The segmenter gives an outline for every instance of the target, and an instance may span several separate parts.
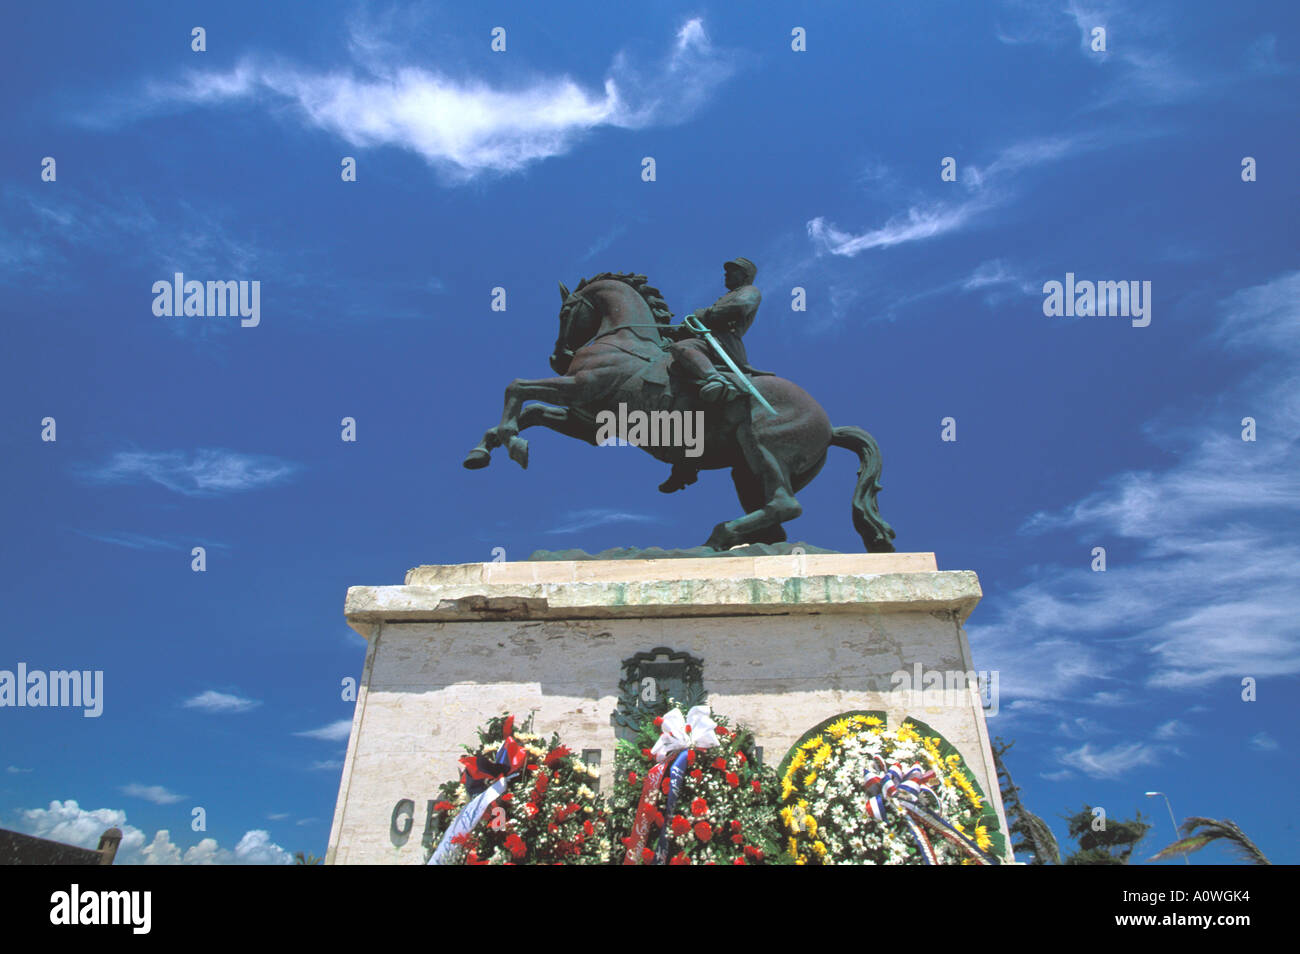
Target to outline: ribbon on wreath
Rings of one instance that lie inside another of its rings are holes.
[[[876,772],[867,771],[865,781],[868,794],[867,811],[872,818],[883,823],[891,806],[904,820],[926,865],[938,865],[937,856],[923,826],[927,826],[968,854],[980,865],[995,865],[1000,863],[997,858],[983,851],[974,841],[958,830],[939,814],[921,804],[922,795],[928,795],[938,804],[940,800],[929,784],[936,779],[936,772],[916,764],[906,768],[900,763],[886,763],[880,756],[873,756],[876,766]]]
[[[673,707],[660,720],[660,737],[651,750],[651,755],[656,761],[647,774],[629,838],[623,864],[636,865],[642,862],[649,837],[651,823],[657,815],[663,828],[651,864],[663,864],[669,851],[669,825],[685,777],[689,750],[717,747],[719,743],[716,733],[716,724],[711,717],[707,706],[694,706],[685,716]],[[662,813],[654,806],[660,786],[667,774],[665,807]]]
[[[514,716],[507,717],[503,727],[503,741],[494,757],[479,755],[461,757],[461,780],[472,797],[451,822],[427,864],[432,865],[448,865],[457,840],[471,831],[481,819],[493,802],[505,792],[510,782],[524,767],[527,761],[527,753],[512,736]]]

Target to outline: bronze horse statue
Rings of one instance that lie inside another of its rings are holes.
[[[572,293],[561,283],[560,329],[549,363],[558,377],[514,380],[506,387],[502,421],[488,432],[462,463],[471,470],[488,466],[492,449],[506,447],[509,457],[526,469],[529,443],[518,432],[537,425],[598,445],[598,418],[623,410],[703,412],[703,441],[692,458],[683,446],[641,446],[659,460],[691,471],[729,468],[744,515],[715,526],[705,546],[718,551],[750,543],[777,543],[787,539],[782,524],[799,516],[803,510],[795,496],[821,471],[830,445],[855,451],[860,462],[852,503],[852,520],[868,552],[893,552],[894,530],[881,518],[876,505],[881,469],[880,451],[869,433],[854,426],[833,427],[824,409],[797,384],[770,374],[747,379],[777,412],[775,416],[748,395],[719,404],[704,404],[672,369],[668,352],[671,311],[642,274],[604,273],[582,281]]]

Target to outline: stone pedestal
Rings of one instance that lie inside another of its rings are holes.
[[[834,714],[855,709],[886,710],[890,726],[910,716],[924,721],[958,748],[1005,825],[982,707],[974,693],[919,691],[898,675],[969,674],[975,670],[962,624],[982,595],[971,571],[937,571],[933,553],[896,554],[831,554],[693,559],[494,563],[419,567],[408,572],[404,586],[350,587],[346,602],[346,619],[369,643],[326,859],[328,863],[422,863],[426,813],[440,783],[456,777],[461,744],[476,743],[475,729],[489,717],[509,711],[524,719],[533,712],[537,733],[559,731],[568,747],[601,762],[603,792],[611,785],[621,681],[629,674],[624,662],[665,650],[696,662],[713,710],[754,728],[766,762],[775,766],[801,733]]]

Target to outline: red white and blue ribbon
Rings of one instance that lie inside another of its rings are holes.
[[[995,865],[1000,863],[996,857],[983,851],[974,841],[958,830],[936,812],[921,804],[922,796],[927,795],[939,805],[939,798],[929,785],[937,778],[934,771],[915,764],[905,768],[901,763],[886,763],[878,756],[873,756],[877,769],[866,773],[866,785],[868,794],[867,813],[878,821],[884,822],[891,807],[897,812],[906,824],[925,864],[938,865],[937,856],[923,826],[927,826],[968,854],[980,865]]]
[[[459,847],[457,839],[467,834],[476,826],[493,802],[505,792],[510,782],[523,768],[527,761],[527,753],[512,737],[514,716],[508,716],[503,727],[503,742],[493,759],[482,755],[461,757],[462,772],[461,777],[469,793],[475,795],[461,810],[452,821],[429,860],[427,865],[443,865],[453,863],[453,857]]]
[[[665,807],[662,813],[663,827],[651,864],[664,864],[670,847],[668,833],[671,820],[685,775],[689,750],[715,747],[719,745],[714,721],[707,706],[694,706],[685,716],[673,707],[660,720],[660,737],[650,751],[657,763],[648,772],[634,820],[623,865],[641,865],[649,838],[651,822],[661,783],[667,773],[669,783]]]

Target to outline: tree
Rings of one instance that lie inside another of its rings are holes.
[[[302,851],[294,853],[294,865],[321,865],[324,860],[319,857],[309,853],[305,855]]]
[[[1095,816],[1093,807],[1085,804],[1079,812],[1067,817],[1070,837],[1078,839],[1079,850],[1067,857],[1063,863],[1068,865],[1089,864],[1104,864],[1117,865],[1128,864],[1135,846],[1151,828],[1139,811],[1136,818],[1131,820],[1111,820]]]
[[[1003,756],[1014,744],[1014,740],[1006,744],[1000,737],[994,740],[993,753],[998,780],[1014,852],[1029,855],[1029,865],[1060,864],[1059,847],[1057,841],[1047,824],[1038,816],[1026,809],[1021,800],[1019,787],[1015,785],[1003,761]]]
[[[1219,820],[1196,816],[1187,818],[1182,826],[1183,837],[1154,855],[1151,860],[1162,860],[1166,858],[1189,854],[1217,840],[1226,841],[1230,848],[1246,862],[1261,865],[1271,864],[1264,854],[1232,820]]]

